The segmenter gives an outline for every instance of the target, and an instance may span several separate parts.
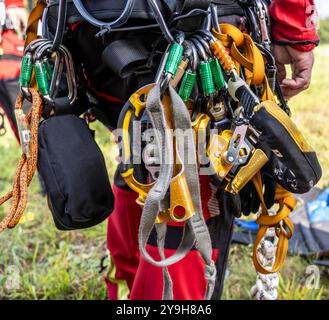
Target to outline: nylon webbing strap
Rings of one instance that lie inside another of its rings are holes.
[[[167,230],[167,225],[166,223],[162,223],[160,224],[156,224],[157,242],[159,254],[162,260],[166,260],[165,253],[165,242]],[[173,296],[172,281],[167,267],[164,267],[163,270],[164,286],[163,295],[163,299],[166,300],[173,300]]]
[[[148,96],[146,108],[153,127],[155,129],[154,136],[160,151],[160,158],[161,164],[158,178],[155,184],[148,194],[145,203],[140,223],[139,234],[139,244],[141,252],[147,261],[159,267],[165,267],[180,261],[193,246],[194,244],[194,239],[191,233],[186,233],[190,236],[187,238],[185,231],[182,241],[174,255],[162,261],[155,261],[145,249],[146,245],[156,221],[157,216],[160,210],[161,202],[165,199],[167,191],[169,188],[173,170],[173,151],[172,138],[169,132],[162,103],[160,97],[160,89],[158,84],[150,92]]]
[[[276,273],[281,269],[286,258],[288,247],[288,240],[292,237],[294,230],[294,225],[288,216],[294,209],[296,205],[296,201],[291,193],[284,189],[279,185],[276,186],[275,200],[279,203],[279,209],[276,215],[271,216],[267,209],[262,190],[263,184],[260,172],[258,172],[252,180],[261,202],[262,208],[261,214],[256,221],[259,225],[259,229],[255,240],[253,252],[253,261],[256,269],[259,273],[264,274]],[[266,235],[269,228],[274,228],[278,239],[277,249],[275,255],[275,262],[271,269],[266,268],[259,259],[257,252],[259,244]]]
[[[160,90],[158,85],[150,91],[148,96],[146,109],[148,113],[154,129],[156,129],[155,136],[157,143],[161,147],[160,152],[162,161],[161,163],[159,177],[154,186],[149,193],[145,203],[141,220],[139,232],[139,240],[140,250],[145,259],[152,264],[164,268],[164,299],[172,299],[172,286],[170,276],[166,267],[178,262],[185,257],[195,244],[205,262],[205,277],[208,282],[206,295],[206,299],[210,299],[214,289],[216,274],[216,269],[212,259],[212,248],[210,235],[202,213],[199,182],[198,179],[198,170],[195,152],[195,146],[189,146],[185,144],[183,150],[177,150],[184,161],[185,170],[187,182],[195,209],[196,214],[187,221],[184,226],[183,236],[180,245],[174,254],[166,259],[164,255],[164,246],[166,230],[166,225],[163,224],[156,227],[157,231],[158,243],[161,261],[155,261],[146,250],[146,246],[148,239],[155,224],[156,218],[161,208],[161,202],[165,199],[168,188],[169,188],[173,170],[173,166],[163,161],[173,160],[173,148],[170,134],[166,133],[166,122],[160,96]],[[194,144],[194,140],[190,117],[185,105],[174,89],[170,88],[169,91],[172,104],[172,110],[175,128],[179,128],[188,134],[188,142]]]
[[[205,278],[208,282],[208,285],[206,295],[206,299],[210,300],[214,290],[216,275],[216,268],[212,259],[212,244],[210,234],[203,215],[201,202],[198,166],[195,152],[196,148],[194,140],[193,130],[191,124],[190,116],[185,104],[175,90],[171,87],[169,87],[170,97],[171,97],[174,128],[183,130],[187,138],[187,143],[184,143],[184,150],[177,149],[178,152],[181,159],[184,159],[184,166],[187,183],[192,199],[196,214],[191,217],[187,222],[195,238],[195,245],[205,263]]]
[[[265,64],[264,59],[259,49],[248,34],[242,32],[241,30],[234,26],[229,24],[224,23],[220,24],[221,34],[212,29],[212,31],[216,37],[222,42],[224,46],[230,49],[232,58],[236,65],[237,69],[239,69],[241,64],[245,68],[246,76],[246,81],[248,85],[263,85],[264,89],[261,97],[263,101],[268,100],[275,101],[275,98],[269,85],[267,77],[265,73]]]

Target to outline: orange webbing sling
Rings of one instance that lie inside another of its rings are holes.
[[[256,189],[261,202],[262,211],[259,217],[256,221],[259,225],[259,228],[254,245],[253,252],[253,260],[256,270],[262,274],[266,274],[278,272],[282,268],[287,252],[288,246],[288,242],[292,235],[294,230],[294,226],[288,216],[295,208],[296,202],[292,194],[277,184],[276,189],[275,199],[279,204],[279,209],[276,215],[270,215],[266,206],[263,194],[263,184],[260,171],[253,177],[252,181]],[[266,101],[275,101],[275,97],[269,85],[267,77],[265,73],[265,63],[262,54],[250,36],[234,26],[229,24],[220,24],[221,34],[213,30],[212,32],[230,52],[231,57],[236,68],[239,74],[240,66],[244,67],[247,85],[255,85],[262,88],[261,100]],[[278,242],[275,261],[271,270],[267,269],[259,260],[257,254],[258,247],[261,241],[266,235],[268,229],[274,227],[278,238]]]
[[[29,16],[29,17],[26,30],[26,34],[25,47],[31,42],[36,39],[37,39],[37,36],[38,24],[42,17],[43,13],[44,10],[46,6],[46,2],[43,0],[37,0],[35,6],[32,10]]]

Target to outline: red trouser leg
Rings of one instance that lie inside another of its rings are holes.
[[[141,210],[135,202],[137,195],[133,192],[124,190],[114,186],[113,190],[115,197],[115,209],[109,218],[108,229],[108,246],[113,264],[115,265],[115,279],[107,279],[109,298],[111,300],[120,298],[118,280],[125,280],[130,290],[130,299],[161,299],[163,288],[163,276],[162,269],[152,265],[146,261],[143,257],[139,257],[138,242],[138,230]],[[204,263],[197,250],[192,250],[183,260],[169,267],[169,271],[173,282],[173,291],[174,299],[204,299],[206,287],[206,282],[204,278]],[[210,196],[210,188],[205,185],[208,181],[202,178],[201,181],[202,204],[205,217],[209,218],[208,203]],[[183,226],[175,224],[168,227],[167,238],[180,238]],[[157,248],[154,244],[146,246],[152,257],[158,260],[160,259]],[[166,244],[165,254],[168,256],[172,254],[175,249]],[[216,260],[217,254],[217,250],[213,250],[213,259]]]
[[[108,296],[110,300],[115,300],[123,298],[119,296],[120,286],[116,280],[125,280],[131,292],[135,275],[137,271],[139,263],[138,236],[138,229],[141,213],[141,209],[135,202],[137,195],[135,192],[125,190],[113,185],[113,191],[115,198],[115,208],[108,220],[107,245],[111,258],[112,262],[115,267],[115,279],[106,278],[106,282],[108,289]]]
[[[173,283],[173,296],[174,300],[202,300],[205,298],[206,286],[206,281],[204,278],[204,263],[197,250],[192,250],[186,257],[179,262],[168,267],[169,272]],[[142,257],[141,257],[139,266],[136,275],[130,298],[133,300],[161,300],[163,292],[163,272],[161,268],[154,266],[149,263]],[[148,244],[147,249],[151,256],[156,260],[160,260],[160,258],[157,247]],[[167,257],[173,254],[175,250],[169,249],[165,249],[165,253]],[[217,256],[217,250],[213,250],[213,260],[216,260]]]

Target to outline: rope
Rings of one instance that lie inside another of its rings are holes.
[[[279,209],[275,215],[270,215],[265,203],[262,186],[263,186],[261,175],[259,172],[252,180],[256,189],[262,205],[261,213],[256,221],[259,225],[259,228],[254,245],[253,260],[256,270],[262,274],[277,273],[282,267],[287,254],[289,240],[292,236],[294,231],[294,225],[288,216],[294,209],[296,205],[296,201],[291,193],[285,190],[284,188],[277,184],[276,188],[275,201],[279,203]],[[270,268],[262,263],[258,256],[257,251],[263,240],[266,236],[269,229],[274,228],[276,236],[278,237],[277,249],[275,253],[276,258],[273,264]]]
[[[280,279],[278,273],[266,274],[267,275],[257,272],[256,284],[252,288],[250,292],[252,297],[257,300],[276,300],[278,297],[278,288]],[[272,268],[275,262],[275,257],[277,248],[278,240],[274,228],[270,228],[267,232],[265,236],[260,243],[259,247],[257,249],[257,254],[258,258],[262,265],[267,267]]]
[[[7,194],[0,198],[0,206],[11,198],[13,199],[8,213],[0,223],[0,232],[7,228],[14,228],[18,223],[23,214],[27,204],[28,194],[28,187],[33,177],[37,167],[38,149],[38,127],[41,116],[43,103],[42,98],[36,90],[30,88],[30,92],[32,97],[32,107],[28,115],[25,117],[22,107],[23,106],[24,98],[23,94],[20,94],[17,99],[15,107],[17,114],[19,113],[24,116],[21,117],[22,127],[30,132],[29,152],[23,153],[18,163],[14,178],[13,186],[13,190],[7,193]]]

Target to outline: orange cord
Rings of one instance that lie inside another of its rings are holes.
[[[30,91],[32,98],[32,107],[26,119],[28,125],[30,129],[30,156],[28,157],[23,153],[18,163],[14,178],[13,186],[13,190],[7,193],[7,194],[0,198],[0,205],[13,198],[8,214],[4,218],[0,223],[0,232],[7,228],[12,228],[16,226],[23,214],[27,204],[28,194],[28,187],[33,177],[37,167],[38,151],[38,128],[43,108],[43,102],[42,98],[36,90],[31,88]],[[24,99],[23,95],[21,93],[17,98],[15,106],[16,110],[22,110]]]

